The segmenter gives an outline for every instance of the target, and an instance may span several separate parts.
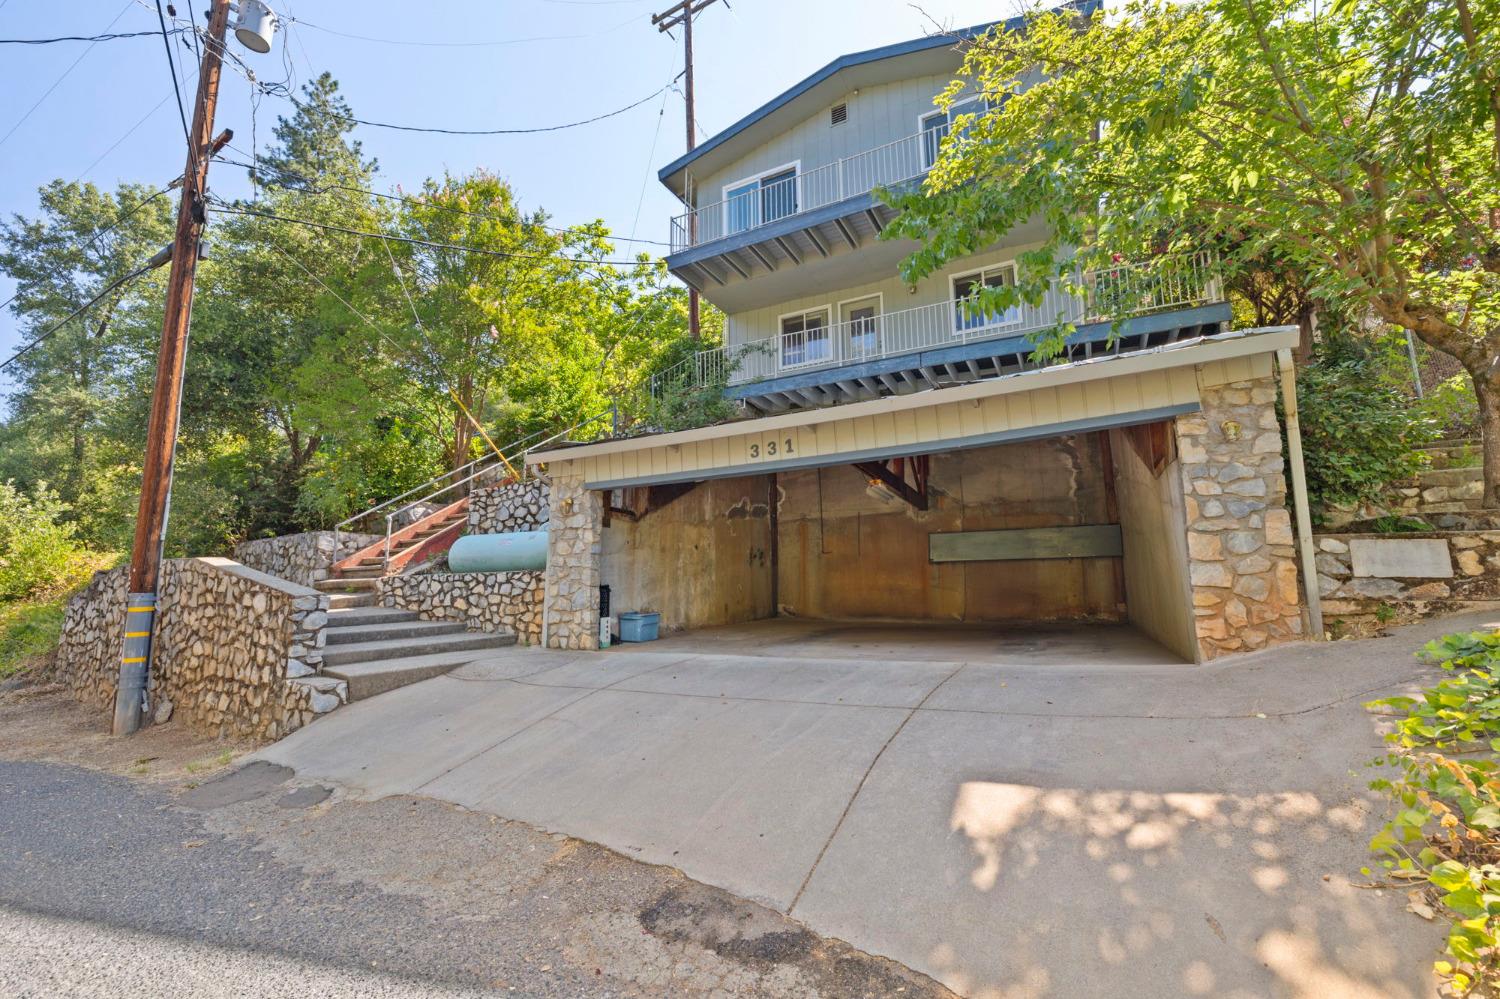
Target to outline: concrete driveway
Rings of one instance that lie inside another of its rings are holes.
[[[1127,628],[1008,632],[979,628],[932,630],[774,621],[593,654],[508,650],[452,674],[344,708],[258,755],[370,796],[415,792],[583,838],[765,903],[860,949],[889,956],[970,996],[1429,996],[1443,928],[1405,912],[1405,894],[1354,887],[1386,805],[1364,790],[1383,742],[1361,702],[1432,676],[1411,654],[1428,637],[1489,622],[1496,616],[1472,614],[1404,629],[1390,639],[1283,648],[1205,667],[1186,666]]]

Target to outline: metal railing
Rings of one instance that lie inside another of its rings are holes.
[[[1071,284],[1085,290],[1081,296],[1056,285],[1048,290],[1039,304],[1022,303],[998,313],[976,314],[964,299],[946,301],[704,351],[653,377],[650,389],[658,400],[667,388],[690,391],[717,384],[737,385],[795,372],[839,367],[847,364],[913,353],[926,349],[1033,333],[1065,323],[1081,324],[1194,306],[1221,299],[1215,254],[1205,251],[1178,258],[1168,267],[1126,264],[1074,276]]]
[[[948,126],[944,124],[799,174],[759,186],[677,216],[671,220],[671,249],[672,253],[744,231],[748,231],[786,217],[820,208],[875,189],[912,180],[925,175],[935,160]]]
[[[439,475],[393,498],[346,519],[335,526],[335,562],[342,561],[340,537],[350,526],[383,513],[384,527],[383,564],[389,566],[393,536],[406,524],[408,517],[412,523],[429,514],[418,508],[432,508],[439,498],[444,498],[441,505],[445,506],[469,494],[472,483],[501,471],[515,471],[517,481],[526,481],[529,475],[525,459],[532,451],[565,438],[614,414],[610,411],[592,417],[564,430],[538,440],[545,431],[539,431],[511,443],[452,471]],[[438,484],[459,475],[463,476],[442,486]],[[408,499],[421,492],[417,499]]]

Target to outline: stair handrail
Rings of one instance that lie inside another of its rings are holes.
[[[480,458],[447,474],[452,475],[486,461],[490,462],[467,476],[442,487],[387,513],[385,517],[386,525],[383,553],[383,567],[389,567],[396,518],[416,507],[428,504],[446,493],[493,471],[497,464],[518,468],[520,477],[516,481],[525,481],[528,474],[525,457],[538,448],[552,443],[614,414],[612,409],[596,415],[541,440],[533,442],[543,431],[538,431],[506,446],[512,452],[508,458],[501,450]],[[391,505],[394,501],[389,501],[360,516],[365,516]],[[439,476],[423,485],[430,485],[448,476]],[[403,499],[416,490],[411,490],[396,499]],[[338,550],[337,529],[334,549]]]
[[[395,504],[450,477],[471,469],[482,463],[489,463],[485,470],[492,466],[497,459],[504,460],[505,456],[498,451],[487,453],[460,467],[440,474],[396,496],[340,521],[334,528],[334,543],[335,561],[339,560],[341,534],[352,524],[378,513]],[[507,449],[520,448],[545,431],[538,431],[505,445]],[[388,528],[393,517],[425,500],[419,498],[387,517]]]

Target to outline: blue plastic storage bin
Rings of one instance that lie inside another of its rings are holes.
[[[657,640],[659,633],[660,614],[653,612],[626,612],[619,616],[621,642],[645,642]]]

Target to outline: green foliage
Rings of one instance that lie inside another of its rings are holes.
[[[83,549],[75,538],[76,528],[63,520],[67,511],[56,495],[40,484],[29,494],[18,490],[12,482],[2,482],[0,486],[0,602],[20,599],[53,589],[66,582],[69,570],[79,559]]]
[[[48,599],[10,604],[0,603],[0,680],[6,679],[22,671],[45,656],[56,646],[64,619],[66,595],[59,595]]]
[[[1312,505],[1319,510],[1330,504],[1355,504],[1372,499],[1388,484],[1411,476],[1424,467],[1427,457],[1417,448],[1437,438],[1438,424],[1413,406],[1406,393],[1401,356],[1380,342],[1346,341],[1329,346],[1313,363],[1298,369],[1298,399],[1309,493]]]
[[[1373,781],[1371,787],[1388,794],[1399,810],[1371,841],[1371,851],[1381,857],[1380,865],[1394,877],[1424,883],[1429,901],[1439,906],[1451,925],[1447,942],[1448,959],[1434,964],[1450,995],[1493,994],[1500,984],[1500,787],[1496,756],[1500,749],[1500,632],[1453,634],[1428,644],[1420,655],[1451,674],[1417,697],[1389,697],[1366,705],[1398,718],[1387,740],[1395,748],[1378,763],[1393,768],[1394,777]]]
[[[1046,286],[1080,266],[1106,269],[1114,258],[1144,259],[1149,270],[1167,266],[1180,252],[1218,248],[1231,278],[1272,261],[1276,270],[1294,273],[1305,296],[1352,316],[1374,316],[1461,360],[1471,375],[1486,382],[1479,394],[1487,434],[1500,433],[1500,256],[1492,214],[1500,199],[1500,82],[1491,55],[1500,48],[1500,0],[1392,0],[1380,3],[1313,0],[1130,0],[1084,22],[1073,7],[1029,16],[1024,31],[992,33],[966,51],[964,71],[939,101],[946,107],[977,90],[1002,109],[966,122],[944,141],[942,154],[920,190],[894,199],[903,212],[884,237],[920,241],[903,265],[903,277],[912,282],[1040,221],[1049,235],[1019,257],[1016,286],[991,290],[979,307],[997,311],[1020,301],[1039,302]],[[1056,349],[1065,327],[1042,335],[1039,350]],[[1492,495],[1500,484],[1500,469],[1486,469]]]
[[[1425,532],[1436,530],[1433,526],[1420,518],[1395,515],[1388,515],[1372,520],[1368,526],[1374,533],[1389,534]]]

